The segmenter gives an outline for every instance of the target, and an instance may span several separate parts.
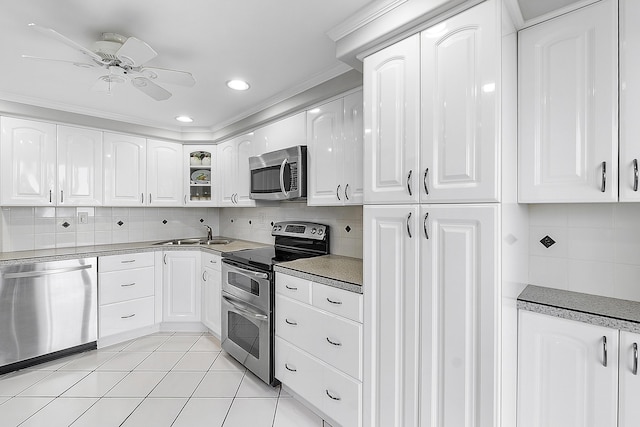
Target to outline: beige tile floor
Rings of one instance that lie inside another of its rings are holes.
[[[277,387],[267,386],[220,348],[219,340],[208,334],[160,333],[121,344],[68,357],[20,371],[0,376],[0,424],[4,427],[20,426],[29,427],[85,426],[96,427],[131,426],[176,427],[317,427],[328,426],[323,420]]]

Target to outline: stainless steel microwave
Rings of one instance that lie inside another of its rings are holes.
[[[307,187],[306,182],[307,146],[295,146],[289,148],[271,152],[249,158],[250,172],[250,198],[258,200],[287,200],[307,197]]]

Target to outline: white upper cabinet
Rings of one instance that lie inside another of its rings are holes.
[[[620,108],[619,179],[619,195],[620,201],[640,201],[640,193],[638,165],[640,161],[640,122],[638,118],[640,114],[640,54],[640,27],[636,24],[640,16],[640,2],[633,0],[620,0],[619,26],[620,52],[619,56],[620,94]]]
[[[217,163],[217,150],[215,145],[183,145],[183,155],[184,161],[183,165],[184,197],[183,197],[185,205],[190,206],[204,205],[207,206],[213,206],[215,201],[214,191],[216,187],[218,178]]]
[[[604,0],[523,30],[519,34],[519,171],[519,202],[612,202],[618,199],[618,24],[617,1]],[[628,187],[629,175],[629,159],[623,159],[623,184]],[[637,136],[634,129],[624,135]]]
[[[363,129],[362,106],[362,92],[356,92],[344,98],[338,99],[307,111],[308,184],[307,204],[311,206],[324,206],[362,204],[363,192],[362,151]]]
[[[277,121],[269,124],[258,129],[252,134],[253,144],[252,155],[259,155],[265,153],[300,145],[306,145],[306,113],[302,112],[297,114]]]
[[[255,201],[249,198],[250,190],[250,181],[249,158],[254,155],[254,134],[250,133],[219,144],[217,148],[218,156],[218,164],[220,192],[220,206],[251,207],[255,206]]]
[[[2,130],[1,141],[1,162],[2,192],[1,196],[2,204],[7,206],[16,205],[32,206],[55,205],[56,201],[56,125],[48,123],[12,118],[2,117],[0,122]]]
[[[420,146],[420,36],[417,34],[369,56],[364,61],[364,179],[365,183],[364,204],[390,203],[418,203],[420,194],[418,184]]]
[[[103,194],[103,169],[102,165],[103,155],[103,132],[95,130],[65,126],[57,126],[57,156],[58,190],[56,195],[58,206],[66,205],[71,206],[102,206]]]
[[[607,328],[520,310],[518,328],[518,427],[569,426],[597,427],[618,425],[618,331]],[[638,419],[634,419],[631,424],[623,425],[638,425]],[[638,406],[637,394],[633,406]]]
[[[146,183],[148,196],[147,205],[152,206],[184,206],[183,196],[182,151],[182,145],[168,142],[152,140],[147,140],[147,164]]]
[[[490,202],[499,200],[498,183],[499,140],[498,129],[498,79],[499,75],[498,36],[495,6],[494,2],[486,2],[421,32],[421,62],[422,120],[421,166],[419,179],[420,197],[422,203],[447,202]]]
[[[147,201],[146,190],[146,142],[144,138],[121,134],[104,133],[104,201],[106,206],[144,206]]]

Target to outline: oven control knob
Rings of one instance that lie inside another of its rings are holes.
[[[311,234],[316,234],[316,230],[317,231],[315,227],[311,229]]]
[[[282,226],[277,226],[277,231],[280,231],[282,228]]]
[[[322,235],[324,233],[323,229],[318,229],[318,235]]]

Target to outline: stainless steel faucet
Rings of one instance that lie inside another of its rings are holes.
[[[209,226],[205,224],[203,224],[207,229],[207,240],[211,240],[213,239],[212,232],[212,228]]]

